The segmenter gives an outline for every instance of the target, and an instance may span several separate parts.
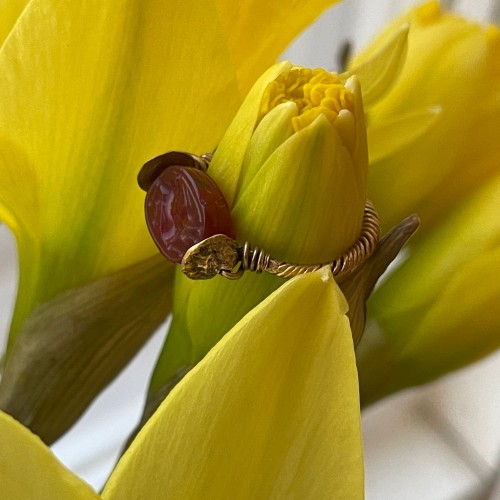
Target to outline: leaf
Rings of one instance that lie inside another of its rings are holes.
[[[5,369],[0,387],[0,408],[13,416],[36,433],[47,443],[52,443],[70,427],[97,395],[123,368],[169,313],[171,305],[171,289],[174,266],[160,257],[155,257],[78,288],[72,289],[37,307],[29,316],[18,335]]]

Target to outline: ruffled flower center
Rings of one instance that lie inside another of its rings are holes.
[[[271,110],[280,104],[291,101],[297,105],[298,115],[292,119],[293,129],[297,132],[310,124],[322,113],[333,125],[341,110],[347,110],[354,113],[354,97],[351,91],[346,88],[343,82],[336,73],[331,73],[320,68],[311,70],[307,68],[293,67],[289,72],[280,75],[267,86],[262,99],[259,120]]]

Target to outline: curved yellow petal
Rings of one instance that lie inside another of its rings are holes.
[[[358,169],[366,171],[366,159],[363,166],[357,165],[337,131],[329,122],[324,115],[320,115],[313,123],[293,135],[277,148],[262,165],[257,175],[250,177],[242,188],[232,212],[233,218],[242,229],[243,237],[255,245],[266,249],[285,261],[313,263],[326,262],[334,256],[339,255],[355,241],[359,234],[361,221],[360,217],[366,198],[366,189],[358,184]]]
[[[103,496],[106,500],[141,498],[155,499],[218,498],[340,498],[363,499],[363,472],[357,377],[352,340],[346,312],[346,302],[328,270],[323,270],[291,280],[244,317],[177,386],[145,426],[117,466],[104,490]]]
[[[21,271],[19,295],[12,332],[16,331],[34,305],[52,298],[63,290],[83,284],[146,258],[155,252],[143,220],[143,193],[138,189],[135,178],[142,163],[156,154],[174,148],[201,152],[213,149],[234,112],[239,101],[235,77],[214,6],[208,1],[165,2],[130,0],[124,2],[95,0],[82,3],[32,0],[0,51],[0,71],[3,76],[0,96],[0,217],[9,223],[18,238]]]
[[[498,303],[500,299],[500,246],[474,257],[471,261],[458,268],[422,319],[416,331],[401,353],[404,358],[414,359],[419,371],[426,380],[431,373],[433,378],[477,360],[500,347]]]
[[[500,347],[500,317],[497,306],[500,296],[500,219],[497,214],[500,203],[500,176],[497,177],[468,199],[453,213],[423,239],[413,244],[407,260],[389,276],[375,292],[367,304],[372,324],[378,327],[365,332],[366,345],[358,358],[363,401],[368,403],[406,387],[427,382],[478,359]]]
[[[218,185],[224,194],[229,206],[232,206],[241,174],[241,168],[246,152],[247,146],[251,138],[258,120],[260,109],[259,105],[261,97],[270,81],[274,79],[281,73],[291,67],[291,63],[286,61],[274,65],[267,69],[254,84],[235,116],[228,131],[224,134],[218,146],[218,151],[224,150],[226,154],[222,155],[216,153],[210,167],[210,173],[217,181]]]
[[[350,65],[350,69],[341,75],[346,81],[350,76],[355,75],[360,81],[363,93],[363,101],[365,108],[368,108],[379,100],[394,84],[399,76],[405,62],[408,46],[408,36],[409,28],[408,24],[403,24],[400,28],[393,33],[384,41],[365,53],[363,60],[358,63],[355,58]]]
[[[0,411],[0,493],[2,498],[16,500],[42,499],[75,500],[97,499],[101,498],[91,488],[62,465],[40,439],[7,414]]]
[[[9,34],[29,0],[3,0],[0,4],[0,48],[3,43]]]
[[[379,161],[371,162],[369,176],[370,196],[380,213],[384,231],[411,213],[417,212],[423,221],[415,239],[421,238],[469,194],[497,174],[500,160],[497,132],[500,128],[500,30],[494,26],[483,26],[442,10],[437,0],[415,7],[392,23],[382,35],[356,61],[361,62],[405,22],[410,24],[407,58],[400,77],[384,98],[371,108],[368,119],[368,129],[435,106],[441,109],[439,120],[417,140],[411,141],[402,148],[400,143],[393,149],[393,140],[380,138]],[[387,135],[400,132],[387,130]]]
[[[214,0],[220,15],[221,24],[226,33],[229,48],[237,73],[241,94],[245,95],[258,76],[283,52],[292,39],[316,19],[324,10],[339,0],[295,0],[281,1],[251,0],[236,3],[230,0]]]
[[[388,325],[398,321],[416,326],[415,321],[422,311],[430,307],[460,268],[468,265],[481,255],[496,247],[500,237],[500,219],[497,214],[500,203],[500,176],[493,180],[471,197],[438,227],[411,249],[410,257],[383,284],[372,297],[373,310],[379,320]],[[389,331],[393,332],[394,341],[397,341],[398,329],[390,327]],[[406,342],[408,337],[402,334],[400,342]],[[495,275],[499,274],[500,270],[492,269]]]

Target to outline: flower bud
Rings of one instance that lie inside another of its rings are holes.
[[[301,263],[317,263],[332,260],[356,241],[360,232],[366,198],[367,156],[366,134],[360,89],[355,76],[343,82],[339,76],[320,69],[313,70],[280,63],[269,70],[257,81],[218,147],[208,172],[222,190],[229,204],[239,244],[246,241],[271,253],[276,259]],[[173,322],[150,388],[155,392],[183,366],[195,364],[245,314],[285,281],[281,278],[248,272],[238,281],[228,281],[221,277],[203,282],[189,280],[178,271],[175,284]]]
[[[426,382],[474,361],[500,348],[498,303],[500,299],[500,219],[497,214],[500,203],[500,176],[497,177],[464,202],[455,213],[434,229],[411,249],[410,256],[373,294],[367,305],[372,322],[361,343],[358,362],[362,395],[365,404],[402,388]]]
[[[421,237],[462,199],[497,172],[500,159],[497,136],[500,128],[500,32],[495,26],[482,26],[441,10],[438,2],[432,1],[413,9],[390,25],[371,46],[352,62],[359,65],[405,23],[410,24],[407,58],[398,81],[382,100],[368,110],[368,133],[370,148],[370,197],[378,208],[385,230],[406,216],[414,212],[418,213],[422,222],[417,238]]]

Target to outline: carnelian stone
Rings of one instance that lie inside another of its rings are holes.
[[[187,250],[196,243],[216,234],[224,234],[232,238],[235,236],[228,205],[216,183],[204,172],[191,167],[169,166],[154,180],[147,192],[145,204],[146,222],[153,239],[161,252],[168,260],[179,263]]]

